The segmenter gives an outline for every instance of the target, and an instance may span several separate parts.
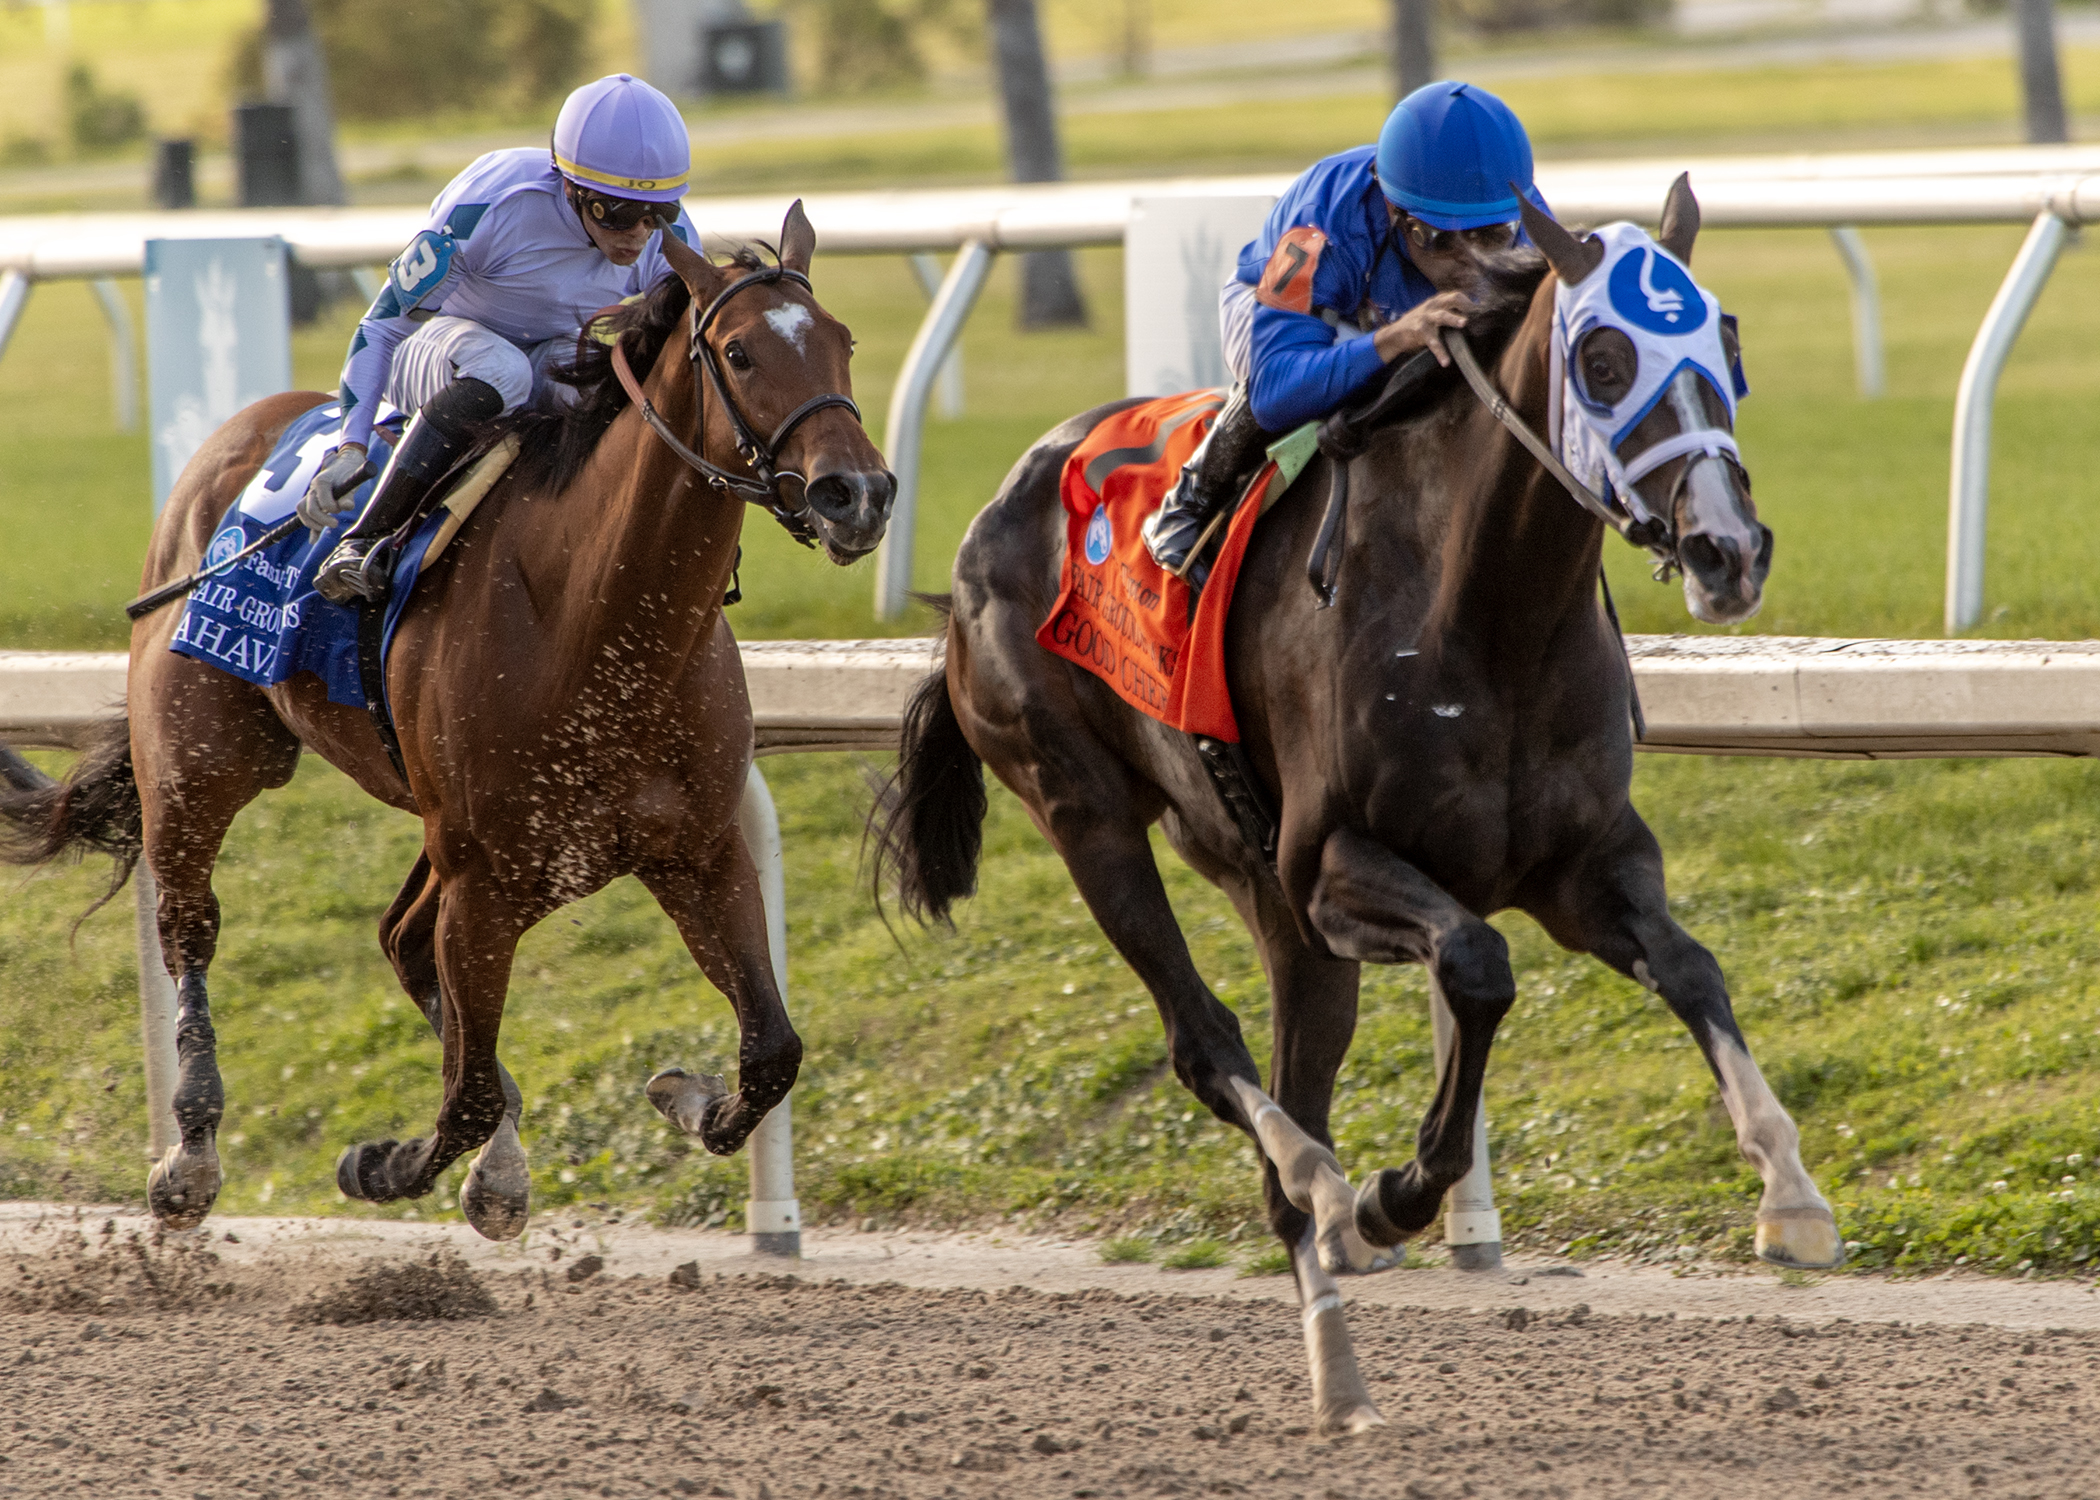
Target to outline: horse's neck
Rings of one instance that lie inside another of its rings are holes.
[[[1477,456],[1458,466],[1465,475],[1456,488],[1439,603],[1449,623],[1478,638],[1493,639],[1520,650],[1543,643],[1562,629],[1572,610],[1590,609],[1603,528],[1544,470],[1492,413],[1466,393],[1470,409],[1461,424],[1455,452]],[[1540,289],[1524,322],[1488,373],[1516,413],[1542,437],[1547,433],[1551,393],[1548,359],[1554,284],[1550,276]]]
[[[601,656],[610,648],[630,660],[638,653],[682,662],[711,632],[734,569],[744,504],[699,479],[630,407],[622,411],[568,489],[554,502],[565,514],[562,607],[570,615],[562,634],[588,656]],[[643,389],[671,432],[686,436],[696,430],[696,373],[683,357],[682,341],[674,335],[659,355]],[[702,451],[717,463],[723,460],[702,434]]]

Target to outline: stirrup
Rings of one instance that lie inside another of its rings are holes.
[[[362,602],[379,603],[390,593],[391,575],[382,540],[350,537],[343,540],[323,563],[315,578],[315,591],[333,603],[348,606]]]

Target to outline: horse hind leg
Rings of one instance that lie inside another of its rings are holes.
[[[225,1106],[223,1084],[215,1062],[216,1038],[211,1020],[204,968],[185,971],[177,981],[176,1046],[179,1070],[172,1102],[179,1138],[148,1172],[148,1203],[156,1219],[170,1230],[194,1229],[207,1215],[224,1183],[215,1141]]]
[[[225,1108],[207,980],[220,926],[220,907],[210,881],[219,849],[235,815],[263,790],[285,784],[296,765],[299,746],[255,690],[217,671],[170,657],[150,674],[135,673],[132,749],[143,822],[145,858],[159,885],[157,919],[161,944],[177,986],[176,1042],[178,1073],[172,1104],[179,1139],[150,1170],[148,1204],[158,1220],[170,1229],[193,1229],[207,1216],[224,1182],[215,1139]],[[199,742],[212,745],[209,755],[192,754]]]
[[[530,1204],[530,1168],[518,1129],[522,1110],[522,1091],[499,1059],[495,1065],[505,1098],[503,1121],[477,1154],[460,1186],[461,1208],[471,1226],[485,1238],[501,1241],[517,1237],[528,1224]],[[380,941],[406,993],[418,1006],[442,1044],[445,1031],[441,982],[436,957],[436,932],[442,887],[423,852],[380,924]]]

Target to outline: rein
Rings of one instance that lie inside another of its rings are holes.
[[[1644,547],[1657,559],[1659,580],[1677,566],[1666,523],[1658,521],[1639,521],[1623,508],[1614,506],[1576,477],[1558,458],[1542,438],[1510,406],[1482,368],[1462,331],[1446,328],[1440,332],[1473,393],[1489,411],[1579,504],[1633,545]]]
[[[813,293],[809,279],[801,273],[778,265],[743,275],[718,294],[702,313],[696,301],[689,306],[688,362],[705,373],[707,385],[729,418],[738,452],[752,473],[743,475],[714,464],[679,439],[645,395],[624,351],[624,341],[614,341],[611,358],[615,375],[650,429],[677,457],[719,490],[733,493],[768,510],[799,543],[814,547],[816,533],[807,496],[807,477],[777,466],[778,454],[804,420],[834,406],[850,411],[857,422],[864,419],[853,399],[840,393],[822,393],[800,404],[764,439],[753,429],[725,385],[714,350],[705,337],[710,326],[730,300],[749,288],[788,280]],[[781,479],[795,478],[803,489],[802,504],[790,509],[780,494]],[[703,394],[698,431],[705,433],[705,402]]]

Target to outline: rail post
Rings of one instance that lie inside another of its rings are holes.
[[[952,344],[940,367],[937,391],[937,412],[946,421],[962,416],[964,409],[964,393],[961,349]],[[910,267],[929,303],[937,296],[943,279],[937,258],[932,253],[920,252],[907,257]]]
[[[963,243],[914,339],[893,390],[884,433],[884,448],[896,478],[896,493],[887,531],[878,549],[874,614],[880,620],[894,620],[902,613],[910,592],[925,413],[928,395],[947,356],[955,344],[988,276],[994,253],[986,242],[974,239]]]
[[[1857,386],[1861,397],[1875,399],[1885,395],[1884,345],[1878,279],[1870,254],[1856,226],[1834,226],[1829,232],[1847,271],[1850,283]]]
[[[801,1222],[794,1184],[791,1094],[772,1109],[750,1137],[750,1197],[746,1205],[746,1221],[755,1251],[799,1258]],[[759,873],[761,894],[765,909],[769,950],[776,983],[784,1003],[788,991],[784,863],[777,813],[764,778],[754,762],[749,771],[738,812],[739,827]]]
[[[0,354],[4,352],[19,321],[29,296],[31,285],[29,278],[19,271],[11,269],[0,273]]]
[[[2071,233],[2071,226],[2052,209],[2036,216],[1975,337],[1963,368],[1956,396],[1950,478],[1948,546],[1944,619],[1946,634],[1953,635],[1976,624],[1982,615],[1991,432],[1996,385],[2019,335]]]
[[[114,412],[118,431],[128,433],[138,429],[138,362],[135,330],[129,307],[114,278],[92,279],[91,289],[108,322],[111,344],[111,374]]]
[[[179,1139],[171,1102],[179,1069],[176,1041],[177,989],[166,967],[157,921],[157,884],[146,860],[142,856],[134,871],[138,984],[149,1133],[148,1157],[157,1160]]]

